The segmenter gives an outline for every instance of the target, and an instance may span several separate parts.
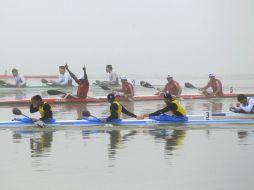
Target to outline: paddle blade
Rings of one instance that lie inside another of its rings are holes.
[[[47,93],[50,95],[54,95],[65,94],[67,93],[56,90],[48,90]]]
[[[5,81],[1,80],[0,81],[0,85],[5,85],[7,83]]]
[[[195,86],[190,83],[186,82],[185,85],[186,88],[190,88],[197,89]]]
[[[91,115],[89,111],[87,110],[83,110],[82,112],[82,116],[86,117],[90,117]]]
[[[17,108],[13,108],[12,111],[13,114],[16,115],[22,115],[22,112]]]
[[[149,83],[144,81],[140,81],[140,85],[143,87],[148,88],[156,88],[154,86]]]
[[[100,85],[100,87],[104,90],[112,90],[110,88],[104,85]]]
[[[41,82],[43,83],[47,83],[49,82],[45,79],[41,79]]]

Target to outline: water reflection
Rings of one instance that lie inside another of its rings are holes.
[[[29,138],[30,140],[31,157],[44,157],[49,155],[45,154],[50,152],[50,148],[52,144],[53,140],[53,132],[55,132],[51,130],[47,131],[41,131],[23,130],[15,130],[13,134],[13,139],[15,143],[21,143],[20,139]]]
[[[223,111],[223,104],[221,100],[222,99],[215,99],[213,100],[213,99],[208,102],[204,102],[202,105],[204,109],[204,110],[208,110],[212,112],[219,112]]]
[[[182,130],[164,129],[152,129],[154,130],[149,130],[149,132],[157,141],[159,138],[160,142],[159,140],[160,144],[163,140],[165,143],[165,148],[164,146],[165,151],[165,155],[173,155],[173,151],[179,148],[183,145],[183,142],[186,136],[186,130]]]
[[[5,99],[17,99],[15,100],[25,99],[27,98],[27,94],[26,91],[21,88],[22,89],[17,89],[9,91],[10,90],[4,90],[0,89],[0,98],[4,100]]]
[[[133,130],[134,131],[127,131],[129,132],[123,135],[124,134],[120,134],[124,132],[123,131],[117,130],[112,130],[107,132],[110,136],[110,142],[108,148],[109,167],[114,167],[114,162],[117,154],[117,150],[123,148],[124,148],[123,144],[131,139],[129,138],[137,134],[137,131]]]

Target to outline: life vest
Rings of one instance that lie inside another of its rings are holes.
[[[115,104],[113,103],[117,104],[118,108],[117,111],[118,119],[122,118],[121,117],[122,111],[122,105],[117,101],[113,101],[114,102],[111,104]],[[111,112],[111,114],[112,114],[112,113]]]
[[[173,103],[177,105],[177,110],[173,111],[172,110],[173,115],[178,116],[180,115],[185,117],[186,116],[186,112],[177,99],[172,99],[174,100],[169,103]]]
[[[43,102],[43,105],[39,106],[39,112],[42,118],[43,117],[45,116],[45,112],[43,106],[44,108],[44,105],[48,102]],[[51,112],[51,108],[50,106],[50,110]]]

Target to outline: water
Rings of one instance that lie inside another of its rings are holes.
[[[109,126],[97,128],[74,127],[58,129],[0,129],[0,136],[0,189],[57,189],[66,190],[73,189],[77,190],[82,189],[145,189],[149,190],[158,189],[162,190],[173,189],[196,189],[231,189],[235,190],[242,189],[246,190],[254,189],[253,177],[254,171],[253,161],[254,153],[254,125],[229,125],[205,126],[194,126],[186,128],[185,126],[173,127],[150,127],[113,128]],[[53,105],[54,116],[59,119],[71,119],[79,117],[81,110],[87,109],[96,116],[104,116],[109,114],[107,103],[88,104]],[[190,114],[201,113],[208,110],[213,111],[228,111],[228,107],[234,104],[236,99],[215,99],[211,100],[180,100]],[[135,102],[131,104],[124,104],[128,109],[138,114],[148,113],[164,106],[162,101],[153,101],[151,102]],[[0,106],[1,120],[10,120],[14,117],[11,113],[11,108]],[[29,98],[36,93],[45,94],[45,90],[34,90],[23,93]],[[11,91],[5,94],[0,90],[3,99],[11,98],[16,96],[16,92]],[[138,88],[137,94],[153,93],[152,89],[146,89]],[[104,90],[93,88],[90,93],[95,94],[106,95]],[[25,114],[30,115],[28,107],[19,107]],[[253,86],[247,85],[241,91],[251,91]],[[238,80],[233,85],[242,84],[242,80]],[[40,117],[37,113],[32,117]],[[184,88],[184,92],[190,92]]]

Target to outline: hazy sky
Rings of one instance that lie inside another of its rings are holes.
[[[0,72],[16,66],[23,74],[58,74],[58,67],[67,61],[74,72],[79,72],[79,68],[86,64],[88,72],[92,74],[105,72],[105,64],[112,64],[119,73],[148,74],[164,74],[207,73],[211,72],[218,73],[254,73],[254,0],[248,0],[114,0],[6,0],[0,0]]]

